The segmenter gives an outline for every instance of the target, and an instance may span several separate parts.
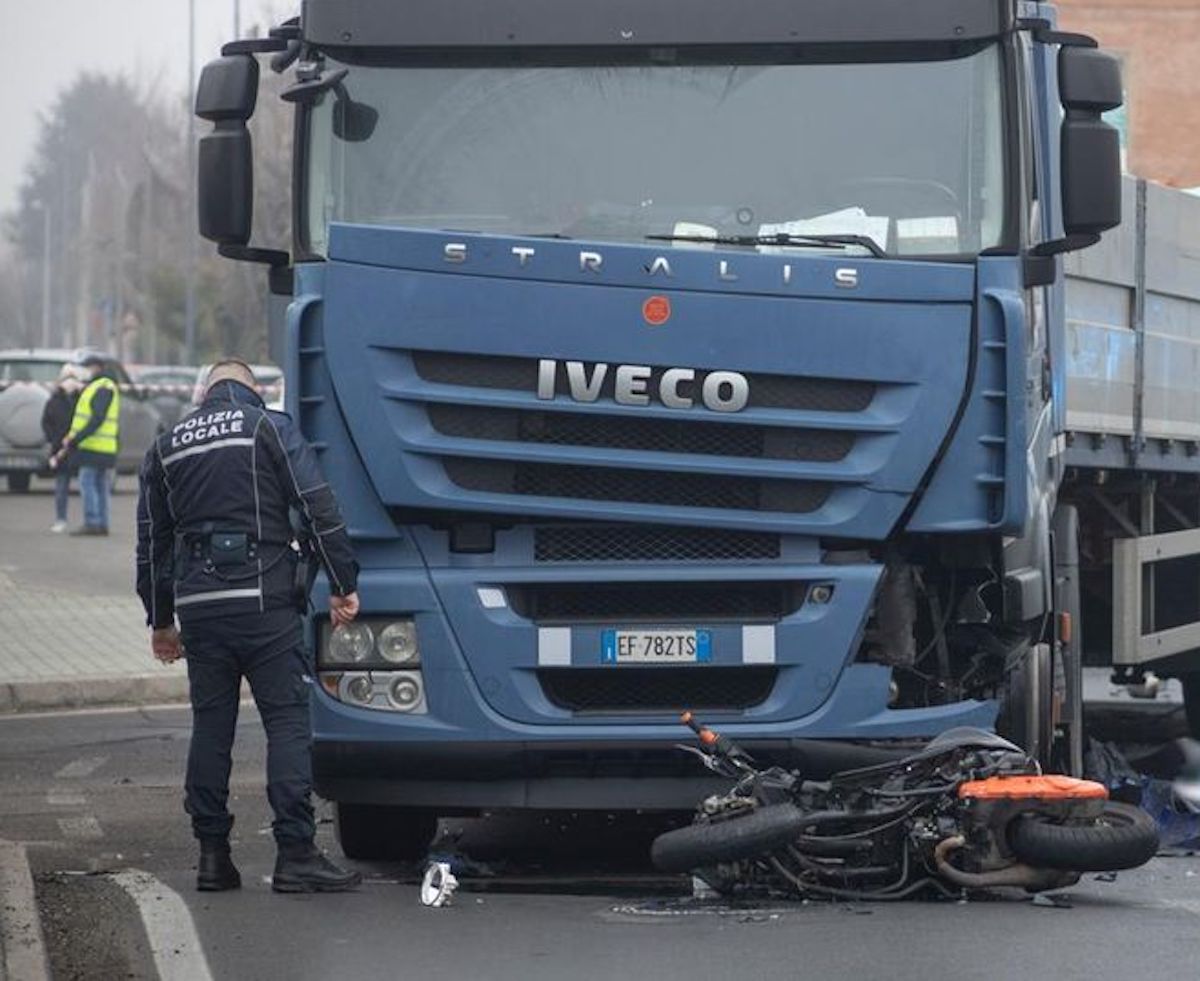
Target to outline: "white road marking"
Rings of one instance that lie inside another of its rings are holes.
[[[39,711],[0,713],[0,726],[9,721],[24,722],[47,718],[58,718],[66,716],[116,715],[121,714],[147,714],[153,712],[191,712],[190,704],[185,703],[171,703],[167,702],[140,706],[113,706],[59,709]],[[241,698],[239,705],[244,708],[255,708],[254,702],[250,696]]]
[[[51,786],[46,795],[47,803],[52,806],[78,807],[86,805],[86,798],[85,794],[70,787],[60,786]]]
[[[134,869],[113,874],[113,878],[137,904],[159,976],[162,981],[213,981],[194,923],[185,903],[179,895],[149,873]]]
[[[57,822],[63,836],[70,839],[83,840],[96,840],[104,837],[103,829],[95,817],[90,815],[77,816],[79,817],[60,818]]]
[[[76,779],[86,777],[93,773],[107,762],[108,756],[99,756],[80,758],[69,763],[54,774],[57,779]]]

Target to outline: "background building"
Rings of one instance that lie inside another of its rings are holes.
[[[1060,28],[1080,32],[1095,36],[1102,45],[1123,59],[1126,94],[1124,136],[1127,142],[1127,168],[1133,173],[1171,186],[1200,187],[1200,0],[1057,0],[1060,8]]]

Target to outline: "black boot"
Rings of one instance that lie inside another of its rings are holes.
[[[280,845],[272,882],[273,891],[286,893],[307,892],[338,892],[351,890],[362,882],[361,873],[342,869],[332,862],[310,842],[298,844]]]
[[[222,839],[201,839],[197,879],[197,890],[202,891],[223,891],[241,888],[241,874],[231,860],[229,841]]]

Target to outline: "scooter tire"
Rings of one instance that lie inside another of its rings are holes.
[[[1115,871],[1139,867],[1149,861],[1157,852],[1159,845],[1158,829],[1150,815],[1136,806],[1109,801],[1095,824],[1081,825],[1053,824],[1031,815],[1020,816],[1009,825],[1008,838],[1014,855],[1025,864],[1039,868],[1085,872]]]
[[[761,806],[744,815],[716,821],[708,821],[669,831],[656,838],[651,847],[651,859],[656,868],[666,872],[687,872],[724,863],[747,860],[764,856],[790,843],[800,836],[805,823],[805,814],[791,803]]]

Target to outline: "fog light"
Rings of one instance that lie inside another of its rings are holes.
[[[407,677],[402,677],[393,682],[390,691],[392,700],[399,709],[408,710],[418,705],[421,699],[421,688],[419,683],[415,678]]]
[[[813,586],[810,591],[809,597],[812,603],[822,605],[827,604],[831,601],[833,593],[833,587],[826,584],[819,584]]]
[[[380,632],[376,645],[379,654],[384,660],[394,664],[405,664],[416,660],[418,655],[417,637],[415,624],[410,620],[391,623]]]
[[[346,685],[347,694],[355,701],[366,704],[371,701],[373,694],[373,686],[370,680],[367,676],[360,675],[349,680]]]
[[[348,625],[339,626],[333,630],[330,640],[329,649],[331,660],[337,662],[363,662],[370,658],[374,648],[374,638],[369,626],[361,623],[353,623]]]

